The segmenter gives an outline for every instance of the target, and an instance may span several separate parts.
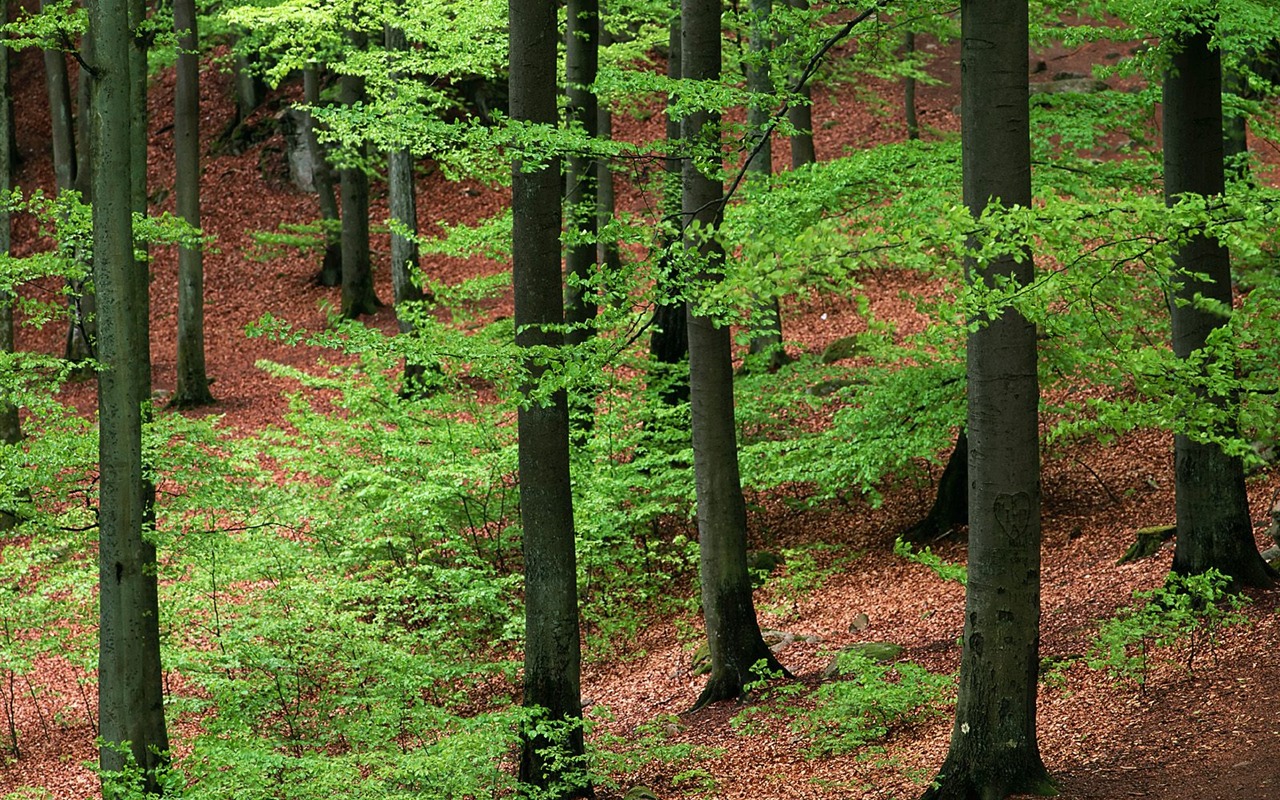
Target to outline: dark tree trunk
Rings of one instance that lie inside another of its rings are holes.
[[[613,170],[606,159],[597,161],[596,173],[597,181],[597,221],[598,231],[604,229],[614,218],[616,207],[616,200]],[[597,246],[597,260],[601,264],[605,276],[617,275],[621,267],[620,247],[616,239],[609,237],[600,240]],[[612,140],[613,118],[608,104],[597,104],[597,136],[604,141]],[[612,43],[612,37],[602,20],[600,27],[600,47],[604,48]]]
[[[334,287],[341,285],[342,269],[342,245],[340,215],[334,192],[332,176],[324,151],[319,142],[316,132],[316,123],[313,115],[308,112],[304,120],[306,141],[311,154],[314,169],[313,180],[318,195],[325,242],[322,264],[317,280],[321,286]],[[304,102],[313,107],[320,105],[320,65],[312,65],[303,70],[304,86]]]
[[[926,516],[903,533],[902,540],[915,544],[926,544],[952,532],[961,526],[968,524],[968,439],[963,428],[956,438],[956,443],[939,480],[933,505]]]
[[[663,232],[657,255],[655,290],[656,297],[650,346],[654,366],[650,374],[650,383],[660,387],[660,394],[664,401],[672,405],[689,401],[687,360],[688,352],[687,320],[684,301],[678,298],[679,276],[672,274],[672,252],[679,238]],[[664,161],[663,202],[665,217],[673,223],[681,218],[682,160],[675,155],[681,136],[681,120],[672,117],[670,109],[675,99],[669,99],[666,127],[666,136],[669,155]],[[673,79],[681,78],[681,22],[678,8],[672,16],[669,28],[669,49],[668,76]]]
[[[569,424],[566,394],[559,390],[544,403],[525,401],[518,412],[520,503],[524,553],[526,621],[523,704],[549,723],[566,726],[559,737],[526,732],[522,740],[519,781],[532,788],[558,787],[547,796],[555,798],[592,796],[584,755],[580,684],[580,645],[573,512],[569,468]],[[563,347],[563,288],[560,253],[560,165],[554,158],[540,165],[514,163],[512,194],[513,224],[513,270],[517,343],[522,348]],[[513,120],[554,126],[557,108],[557,37],[556,4],[551,0],[509,0],[510,61],[510,109]],[[547,368],[529,360],[530,381],[538,381]]]
[[[6,35],[0,30],[0,143],[7,142],[13,129],[13,120],[9,66],[9,48],[2,44]],[[0,397],[0,446],[16,444],[22,438],[18,408]],[[15,344],[12,296],[6,292],[0,292],[0,353],[13,353]],[[12,150],[4,146],[0,155],[0,193],[7,193],[11,190],[12,166]],[[10,247],[11,227],[10,213],[6,207],[0,206],[0,255],[8,255]],[[0,509],[0,531],[8,530],[16,523],[17,517],[12,509]],[[7,6],[0,8],[0,23],[7,22]]]
[[[1040,598],[1040,511],[1036,327],[1011,307],[982,323],[968,338],[969,543],[965,622],[956,715],[948,755],[933,786],[923,794],[925,798],[1002,798],[1014,793],[1050,793],[1053,786],[1039,754],[1036,732]],[[976,217],[991,203],[1027,207],[1031,203],[1028,85],[1028,8],[1026,0],[964,0],[962,7],[962,147],[965,204]],[[986,263],[967,261],[968,280],[989,285],[1004,277],[1024,286],[1033,279],[1033,264],[1029,251],[1019,264],[1010,254]]]
[[[565,314],[568,325],[567,342],[571,345],[581,344],[591,337],[598,308],[590,284],[595,278],[597,223],[596,216],[597,190],[595,160],[585,153],[577,150],[567,158],[565,201],[568,228],[574,232],[575,241],[566,248],[566,273],[569,278],[566,293]],[[568,0],[565,59],[569,122],[593,139],[598,135],[597,99],[591,87],[596,78],[599,46],[599,0]]]
[[[730,331],[707,316],[696,315],[691,305],[687,313],[690,363],[690,390],[703,608],[712,667],[710,677],[694,708],[742,695],[745,686],[759,677],[753,669],[762,660],[770,672],[783,669],[763,640],[756,617],[747,562],[746,509],[740,482],[734,410]],[[722,216],[723,187],[720,176],[719,115],[700,109],[683,120],[683,139],[693,150],[683,169],[683,217],[702,226],[696,241],[688,236],[685,247],[697,249],[702,265],[698,281],[705,283],[720,280],[724,253],[713,237]],[[685,80],[719,81],[721,61],[721,5],[719,0],[682,0],[682,69]]]
[[[919,128],[916,99],[917,80],[913,77],[909,76],[904,79],[904,113],[908,140],[919,140]],[[904,52],[909,58],[915,54],[915,33],[909,30],[904,37]]]
[[[65,54],[59,50],[43,50],[43,58],[51,118],[51,142],[56,186],[59,192],[73,188],[75,184],[77,163],[75,141],[75,128],[72,110],[71,93]],[[42,0],[42,8],[49,6],[48,0]]]
[[[374,289],[370,251],[369,220],[369,180],[366,171],[367,143],[361,142],[348,157],[349,161],[340,171],[342,246],[341,316],[349,320],[375,313],[379,305]],[[339,89],[340,103],[351,108],[365,99],[365,80],[357,75],[345,74],[340,78]],[[354,32],[351,36],[353,48],[359,51],[365,48],[368,39],[364,33]]]
[[[90,6],[90,26],[94,33],[93,110],[94,204],[93,227],[95,274],[100,313],[99,356],[103,369],[99,377],[100,471],[99,532],[100,594],[100,647],[99,666],[100,762],[104,775],[121,772],[131,758],[143,772],[146,792],[160,793],[157,773],[168,761],[168,742],[164,716],[159,641],[155,548],[142,535],[149,509],[150,487],[143,477],[141,445],[142,399],[149,394],[148,331],[143,298],[148,286],[133,253],[131,183],[118,177],[132,175],[132,38],[127,0],[100,0]],[[104,797],[115,797],[104,780]]]
[[[1242,464],[1215,444],[1198,442],[1179,434],[1175,438],[1175,472],[1177,532],[1173,569],[1182,574],[1197,574],[1213,568],[1229,576],[1237,584],[1264,586],[1272,584],[1274,575],[1259,554],[1253,536]],[[1221,195],[1224,190],[1222,143],[1221,69],[1219,53],[1210,49],[1210,34],[1202,32],[1174,44],[1177,49],[1165,78],[1163,93],[1163,129],[1166,202],[1173,206],[1182,194]],[[1203,348],[1211,332],[1227,323],[1226,319],[1191,302],[1197,295],[1215,300],[1229,308],[1232,303],[1229,252],[1212,237],[1197,233],[1174,256],[1181,283],[1171,304],[1173,350],[1182,359]],[[1234,397],[1214,399],[1228,408],[1235,405]],[[1234,436],[1234,424],[1220,433]]]
[[[811,91],[807,82],[799,91],[802,101],[791,105],[788,109],[788,122],[798,132],[790,137],[792,169],[816,162],[816,153],[813,138],[811,99]],[[791,0],[791,8],[801,11],[806,11],[810,8],[808,0]]]
[[[178,216],[194,227],[200,228],[200,198],[199,89],[198,34],[194,0],[174,0],[173,7],[175,32],[179,42],[176,71],[174,126],[175,150],[175,202]],[[202,245],[180,247],[178,255],[178,311],[176,388],[172,403],[179,407],[194,407],[212,402],[205,362]]]
[[[419,249],[415,238],[418,230],[417,221],[416,190],[413,171],[413,156],[408,148],[401,148],[388,153],[388,201],[391,219],[406,231],[408,237],[393,229],[390,239],[393,300],[399,333],[406,334],[412,332],[413,326],[406,316],[404,304],[423,301],[424,294],[418,283]],[[423,382],[427,371],[425,366],[406,358],[402,375],[402,392],[407,396],[420,392],[424,387]],[[404,31],[388,25],[385,30],[385,43],[389,52],[408,49]]]
[[[750,0],[751,24],[749,39],[750,58],[745,68],[747,89],[753,94],[747,110],[747,124],[752,147],[763,136],[759,150],[747,166],[756,184],[756,191],[764,190],[772,173],[772,149],[769,128],[773,90],[769,61],[772,46],[768,31],[769,18],[772,13],[772,0]],[[767,371],[774,372],[790,360],[783,346],[780,306],[777,296],[770,296],[755,302],[749,351],[758,365],[761,361]]]

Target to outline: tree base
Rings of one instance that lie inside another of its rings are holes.
[[[758,650],[754,658],[740,660],[745,667],[730,665],[717,670],[713,668],[710,678],[697,700],[687,713],[694,713],[713,703],[725,700],[744,700],[747,693],[746,687],[765,676],[753,671],[752,667],[761,660],[765,661],[765,670],[767,674],[781,673],[782,677],[789,679],[794,677],[777,659],[760,637]]]
[[[968,446],[966,433],[962,430],[957,437],[956,443],[939,480],[934,502],[926,517],[913,525],[901,534],[902,540],[914,545],[924,545],[948,535],[968,523]]]

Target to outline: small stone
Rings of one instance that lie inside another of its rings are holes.
[[[650,788],[643,786],[636,786],[628,790],[624,795],[623,800],[660,800],[656,794]]]
[[[860,343],[857,335],[842,337],[831,342],[823,351],[821,358],[822,363],[829,364],[842,360],[865,354],[866,350]]]
[[[843,675],[840,665],[840,655],[848,653],[855,653],[860,654],[871,660],[883,663],[893,662],[905,651],[902,646],[892,642],[865,642],[844,647],[831,661],[824,669],[822,674],[825,679],[831,679]]]
[[[849,631],[852,633],[857,633],[862,631],[869,627],[869,616],[865,613],[858,613],[849,624]]]

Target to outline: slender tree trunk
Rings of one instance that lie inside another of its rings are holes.
[[[596,170],[597,184],[597,219],[598,233],[613,221],[616,209],[616,201],[613,169],[606,159],[597,160]],[[620,249],[617,239],[611,237],[601,238],[597,245],[597,261],[602,267],[605,276],[617,275],[621,267]],[[613,124],[613,117],[608,103],[597,103],[597,136],[603,141],[612,140]],[[600,26],[600,46],[602,50],[612,43],[613,39],[602,19]]]
[[[792,169],[816,162],[816,153],[813,138],[811,91],[807,82],[799,91],[802,100],[788,107],[788,122],[798,132],[790,137]],[[808,0],[791,0],[791,8],[801,11],[806,11],[810,8]]]
[[[919,128],[916,99],[917,79],[908,75],[904,80],[904,111],[908,140],[919,140]],[[904,37],[904,51],[907,57],[913,56],[916,51],[916,34],[912,31],[908,31]]]
[[[664,401],[672,405],[688,401],[688,333],[685,305],[679,293],[680,278],[674,274],[673,257],[679,238],[663,232],[660,243],[656,269],[655,291],[656,297],[650,345],[653,367],[650,374],[650,382],[660,387],[660,394]],[[664,160],[663,197],[663,212],[666,220],[679,220],[682,212],[682,160],[676,153],[681,137],[681,120],[672,116],[674,97],[668,100],[666,135],[669,156]],[[673,10],[669,28],[669,48],[668,77],[678,79],[682,76],[681,59],[682,30],[679,7]]]
[[[388,196],[391,219],[406,231],[410,236],[402,235],[393,228],[390,239],[393,298],[399,333],[406,334],[412,332],[413,326],[406,315],[405,303],[420,302],[426,297],[418,284],[419,250],[416,240],[412,238],[418,232],[417,219],[416,192],[413,171],[413,158],[409,148],[401,148],[388,153]],[[407,395],[422,391],[426,369],[424,365],[406,358],[402,378],[402,392]],[[389,52],[408,49],[404,31],[389,25],[385,28],[385,43]]]
[[[1036,328],[1015,309],[1006,308],[993,319],[986,317],[968,339],[969,548],[965,622],[956,715],[948,755],[926,798],[1002,798],[1015,793],[1052,793],[1053,786],[1039,754],[1036,732],[1040,598],[1040,505]],[[1028,8],[1026,0],[964,0],[962,6],[962,137],[964,201],[976,218],[990,203],[1026,207],[1031,204],[1028,85]],[[1033,279],[1033,261],[1028,251],[1018,262],[1009,254],[985,263],[967,260],[968,280],[991,286],[1001,279],[1025,285]]]
[[[264,101],[266,96],[266,84],[256,68],[256,58],[246,55],[237,55],[234,60],[233,70],[234,88],[237,110],[236,125],[243,124]]]
[[[712,666],[711,675],[694,708],[741,695],[746,685],[758,678],[754,666],[762,660],[769,672],[783,669],[762,638],[755,612],[747,563],[746,510],[740,482],[734,409],[730,331],[710,317],[696,314],[691,304],[687,312],[689,344],[692,426],[703,607]],[[683,216],[701,226],[696,238],[686,237],[686,248],[696,249],[703,264],[698,281],[708,283],[720,280],[724,253],[713,237],[722,217],[722,192],[719,115],[701,109],[684,118],[682,131],[685,143],[696,143],[683,169]],[[682,0],[682,75],[687,80],[718,81],[721,62],[721,5],[719,0]]]
[[[375,313],[380,304],[374,292],[369,236],[369,180],[366,171],[367,143],[361,141],[347,164],[340,169],[342,216],[342,262],[341,315],[348,320]],[[358,75],[344,74],[340,79],[340,102],[349,108],[363,101],[365,96],[365,80]],[[368,37],[362,32],[352,32],[352,47],[359,51],[365,49]]]
[[[520,503],[524,552],[526,621],[523,704],[549,723],[564,726],[558,735],[524,732],[518,779],[531,788],[548,790],[551,798],[592,796],[585,763],[580,690],[580,642],[573,512],[569,468],[569,418],[566,394],[561,389],[543,402],[523,401],[518,412]],[[516,162],[513,167],[513,270],[517,345],[522,348],[563,348],[563,288],[560,259],[560,165],[554,158],[537,165]],[[510,64],[510,109],[513,120],[551,126],[557,122],[557,46],[556,4],[551,0],[509,0]],[[536,383],[547,370],[538,358],[526,360],[530,383]]]
[[[573,233],[573,241],[566,250],[566,272],[569,279],[566,291],[565,314],[568,325],[567,344],[577,345],[587,341],[593,333],[594,320],[598,310],[591,284],[595,277],[597,225],[596,214],[597,192],[595,160],[584,152],[574,151],[567,159],[565,203],[568,227]],[[569,122],[593,140],[598,135],[597,100],[592,87],[597,75],[599,40],[599,0],[568,0],[565,56]]]
[[[1177,532],[1173,569],[1182,574],[1197,574],[1213,568],[1229,576],[1237,585],[1266,586],[1273,582],[1273,573],[1259,555],[1253,535],[1241,460],[1227,455],[1217,444],[1194,441],[1182,434],[1175,436],[1175,472]],[[1224,190],[1222,151],[1221,65],[1218,52],[1210,49],[1210,34],[1200,33],[1175,43],[1177,50],[1165,78],[1163,92],[1163,130],[1166,203],[1174,206],[1182,194],[1221,195]],[[1185,359],[1204,347],[1210,334],[1228,320],[1191,302],[1198,296],[1213,299],[1230,309],[1232,302],[1229,252],[1216,240],[1202,233],[1191,237],[1173,258],[1181,284],[1170,305],[1174,354]],[[1228,408],[1235,406],[1234,396],[1212,400]],[[1220,433],[1234,436],[1234,422]]]
[[[42,54],[45,69],[46,85],[50,105],[51,121],[51,138],[56,186],[59,192],[73,188],[75,184],[77,163],[75,141],[75,128],[72,110],[71,93],[65,54],[58,50],[44,50]],[[42,0],[42,8],[49,6],[48,0]]]
[[[325,245],[322,266],[317,279],[320,285],[330,287],[340,286],[342,277],[342,244],[340,216],[329,165],[316,133],[316,123],[313,115],[308,111],[304,120],[306,141],[311,154],[314,169],[313,180],[318,195]],[[320,65],[312,64],[303,70],[304,86],[304,102],[312,108],[320,105]]]
[[[755,183],[757,191],[764,191],[772,174],[772,149],[768,127],[771,116],[770,101],[774,95],[769,62],[772,47],[768,21],[772,13],[772,0],[750,0],[751,22],[749,41],[750,58],[745,69],[747,89],[753,94],[747,110],[747,123],[752,145],[763,135],[764,140],[759,151],[747,166]],[[790,360],[783,346],[780,304],[776,294],[757,299],[753,310],[752,333],[749,343],[749,354],[763,360],[766,371],[774,372]]]
[[[142,398],[149,394],[148,336],[143,297],[147,288],[133,251],[131,184],[118,177],[132,175],[131,30],[127,0],[98,0],[90,6],[90,27],[94,32],[93,109],[94,205],[93,226],[95,278],[101,316],[99,355],[103,368],[99,378],[100,462],[99,543],[100,583],[100,647],[99,666],[100,762],[105,775],[121,772],[131,759],[143,772],[146,791],[160,793],[157,773],[167,763],[168,743],[164,717],[159,639],[155,548],[142,537],[149,508],[149,487],[143,477],[141,448]],[[104,779],[104,798],[120,796]]]
[[[4,42],[6,35],[0,30],[0,143],[8,142],[13,128],[13,119],[9,65],[9,48]],[[14,445],[22,439],[18,407],[0,397],[0,446]],[[12,295],[6,292],[0,292],[0,353],[13,354],[15,345]],[[0,193],[6,194],[11,190],[12,166],[12,150],[6,146],[0,154]],[[11,231],[10,213],[6,207],[0,205],[0,254],[7,255],[10,249]],[[11,529],[18,520],[12,509],[0,509],[0,531]],[[0,8],[0,23],[7,23],[7,6]]]

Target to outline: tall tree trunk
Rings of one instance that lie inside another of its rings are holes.
[[[1002,798],[1015,793],[1052,793],[1053,786],[1039,754],[1036,732],[1040,603],[1040,509],[1036,328],[1015,309],[1006,308],[993,318],[983,318],[968,339],[969,548],[965,622],[956,715],[948,755],[933,786],[923,794],[925,798]],[[1031,202],[1028,83],[1028,8],[1026,0],[964,0],[962,6],[962,153],[965,203],[976,218],[990,203],[1027,208]],[[1033,262],[1029,251],[1019,261],[1007,254],[985,264],[967,258],[967,280],[991,286],[1004,279],[1023,286],[1033,280]]]
[[[793,169],[816,162],[816,153],[813,138],[811,91],[807,82],[799,91],[801,102],[790,105],[788,109],[788,121],[797,133],[790,136],[791,162]],[[791,8],[801,11],[809,11],[809,0],[791,0]]]
[[[661,237],[656,267],[655,290],[656,297],[650,345],[653,367],[650,374],[650,383],[660,386],[661,398],[670,405],[687,402],[689,398],[688,377],[688,333],[685,305],[679,294],[680,278],[673,273],[674,251],[679,238],[664,232]],[[669,221],[680,220],[682,211],[682,160],[676,153],[681,137],[681,120],[673,116],[674,98],[669,98],[666,125],[668,156],[664,161],[663,194],[663,216]],[[682,76],[681,54],[682,28],[678,3],[669,23],[669,49],[668,76],[675,81]]]
[[[730,331],[712,318],[695,313],[692,303],[687,309],[690,367],[690,388],[702,597],[712,667],[710,677],[694,708],[741,695],[746,685],[758,678],[754,666],[762,660],[769,672],[783,669],[762,638],[755,612],[747,562],[746,509],[741,487],[736,437]],[[683,217],[700,225],[696,237],[686,236],[686,248],[696,249],[703,265],[697,280],[705,284],[720,280],[724,253],[714,237],[722,216],[723,186],[721,180],[719,114],[700,109],[683,119],[683,139],[692,151],[683,168]],[[719,0],[682,0],[682,67],[684,79],[714,82],[721,76],[721,5]]]
[[[566,291],[565,314],[569,328],[566,339],[569,345],[579,345],[590,338],[598,308],[589,284],[594,280],[597,226],[596,215],[597,189],[595,159],[577,148],[567,159],[565,201],[568,227],[574,235],[565,256],[568,285]],[[569,122],[593,140],[598,135],[597,100],[592,85],[595,81],[598,67],[599,33],[599,0],[568,0],[565,56]]]
[[[566,393],[558,391],[542,402],[526,400],[518,410],[520,505],[524,552],[526,621],[523,704],[553,726],[565,726],[556,734],[525,732],[522,738],[519,780],[556,798],[592,796],[584,755],[580,682],[580,641],[573,511],[569,469],[569,418]],[[563,347],[563,286],[560,261],[560,165],[554,158],[543,164],[513,164],[513,271],[517,346],[524,348]],[[557,37],[556,4],[551,0],[509,0],[510,63],[510,108],[512,119],[551,127],[557,122]],[[546,369],[541,359],[527,359],[530,383],[539,381]]]
[[[318,196],[325,243],[321,269],[317,280],[321,286],[334,287],[341,285],[342,271],[342,242],[340,216],[330,169],[324,150],[319,143],[314,116],[309,111],[304,118],[305,134],[314,167],[313,179]],[[320,65],[312,64],[303,70],[304,88],[304,102],[310,107],[317,107],[320,103]]]
[[[606,159],[597,160],[596,170],[597,186],[597,231],[602,230],[613,221],[616,210],[616,199],[613,169]],[[597,245],[597,260],[606,276],[617,275],[621,267],[620,245],[614,237],[600,239]],[[597,103],[597,136],[603,141],[611,141],[613,130],[613,117],[608,103]],[[602,14],[600,28],[600,48],[605,49],[613,42],[613,38],[604,22]]]
[[[99,529],[100,605],[99,704],[101,745],[100,756],[105,798],[120,796],[105,777],[123,771],[131,759],[142,770],[146,792],[160,793],[157,773],[167,763],[168,743],[164,717],[159,639],[155,548],[141,535],[149,509],[149,487],[143,477],[141,448],[142,398],[149,394],[148,333],[143,298],[148,286],[133,255],[131,183],[118,177],[132,175],[131,30],[127,0],[98,0],[90,5],[90,27],[94,32],[93,109],[94,204],[93,225],[95,277],[100,313],[99,357],[104,369],[99,376],[100,472]]]
[[[341,314],[344,319],[355,319],[362,315],[375,313],[379,303],[374,291],[369,239],[369,180],[366,171],[367,142],[361,142],[340,171],[340,180],[342,231],[342,263]],[[351,108],[365,99],[365,80],[357,74],[343,74],[339,83],[340,103]],[[351,34],[351,46],[358,51],[365,50],[367,35],[358,31]]]
[[[0,143],[8,142],[13,129],[13,117],[9,65],[9,48],[4,42],[6,35],[0,30]],[[20,418],[17,406],[0,397],[0,446],[17,444],[21,438]],[[13,354],[15,345],[12,295],[6,292],[0,292],[0,353]],[[11,190],[12,166],[12,149],[2,145],[0,155],[0,193],[6,194]],[[11,237],[11,222],[8,207],[0,206],[0,255],[7,255],[10,249]],[[16,523],[17,517],[12,509],[0,509],[0,531],[8,530]],[[6,23],[8,18],[7,5],[0,9],[0,23]]]
[[[747,166],[752,175],[757,191],[765,191],[772,173],[772,150],[770,133],[768,129],[771,116],[770,101],[774,95],[769,63],[772,46],[768,20],[772,13],[772,0],[750,0],[751,22],[749,40],[750,57],[745,69],[747,89],[752,95],[747,111],[747,122],[750,140],[753,147],[758,137],[764,137],[759,150]],[[766,371],[774,372],[790,360],[783,346],[780,306],[777,295],[757,299],[753,312],[752,333],[749,343],[749,354],[763,361]]]
[[[419,250],[416,240],[410,237],[417,235],[417,213],[412,152],[407,148],[400,148],[388,153],[388,200],[391,219],[406,231],[410,236],[401,235],[393,228],[390,239],[393,298],[399,332],[406,335],[414,330],[405,313],[404,303],[418,302],[424,300],[424,293],[416,282],[419,268]],[[402,392],[408,395],[422,390],[426,370],[425,366],[406,358],[402,376]],[[407,49],[406,37],[403,31],[389,24],[385,29],[385,46],[392,53]]]
[[[199,40],[194,0],[174,0],[173,7],[175,33],[178,39],[174,116],[176,209],[178,216],[195,228],[200,228],[200,184],[201,176],[199,130]],[[178,255],[178,311],[176,388],[172,404],[180,407],[200,406],[212,402],[205,362],[202,245],[180,247]]]
[[[1272,584],[1274,575],[1259,554],[1253,536],[1242,464],[1214,443],[1199,442],[1178,434],[1175,438],[1175,474],[1177,533],[1173,570],[1182,574],[1197,574],[1213,568],[1229,576],[1237,584],[1264,586]],[[1174,43],[1176,50],[1163,83],[1163,116],[1165,190],[1167,203],[1174,206],[1183,194],[1221,195],[1224,190],[1222,151],[1223,138],[1220,55],[1210,48],[1210,34],[1199,33]],[[1199,295],[1231,308],[1232,298],[1229,253],[1218,241],[1202,233],[1192,236],[1173,258],[1181,283],[1170,304],[1173,352],[1183,360],[1202,349],[1211,333],[1228,320],[1191,302]],[[1234,396],[1212,400],[1229,408],[1236,404]],[[1228,437],[1236,434],[1232,423],[1220,432]]]
[[[257,68],[257,58],[250,55],[237,55],[234,60],[233,69],[233,78],[237,112],[236,125],[243,124],[264,101],[266,96],[266,85]]]
[[[51,122],[51,142],[56,186],[59,192],[73,188],[75,184],[77,163],[75,141],[75,128],[72,110],[71,93],[65,54],[61,51],[47,49],[42,52],[45,70],[46,86],[50,106]],[[41,5],[45,9],[49,4],[49,0],[42,0]]]

